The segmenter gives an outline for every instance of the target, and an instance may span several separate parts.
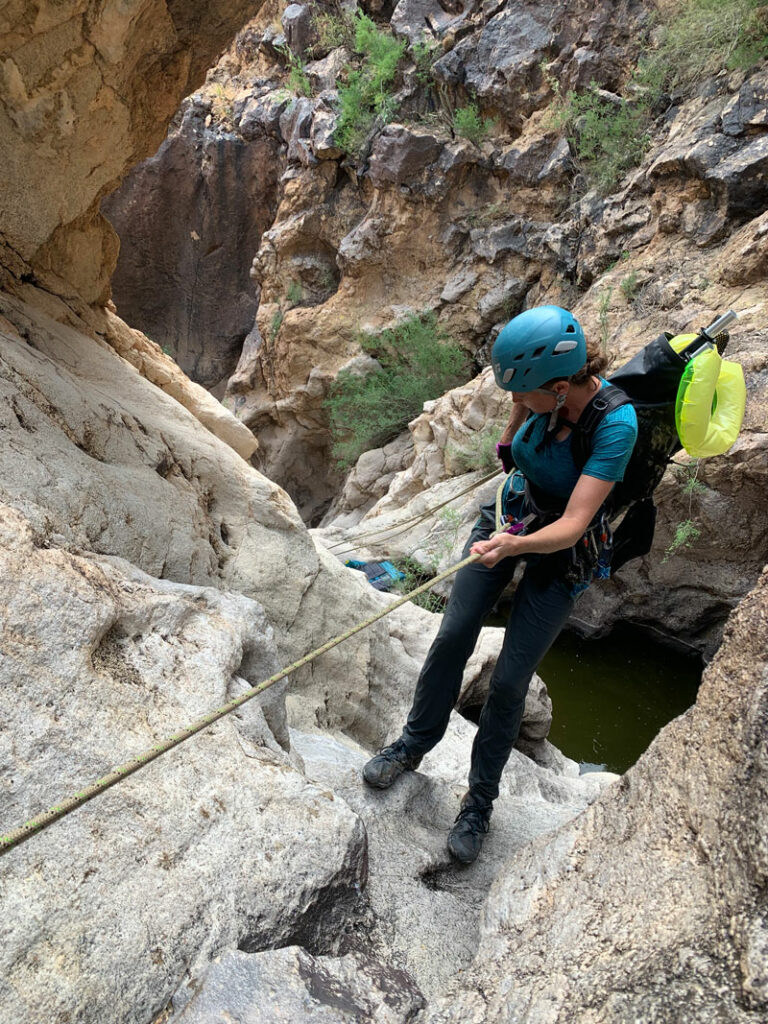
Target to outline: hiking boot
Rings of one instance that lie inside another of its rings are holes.
[[[382,748],[379,753],[366,763],[363,769],[363,777],[366,783],[372,787],[384,789],[390,787],[400,775],[407,771],[411,771],[417,768],[422,760],[421,756],[416,757],[409,754],[402,739],[398,739],[392,745]]]
[[[448,836],[448,848],[450,855],[462,864],[467,865],[475,861],[480,852],[484,835],[488,833],[492,807],[491,803],[467,793],[461,803],[461,809]]]

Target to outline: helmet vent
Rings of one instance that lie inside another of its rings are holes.
[[[558,343],[553,350],[553,353],[557,354],[571,351],[578,346],[576,341],[567,341],[565,340]]]
[[[502,383],[505,384],[509,382],[512,378],[516,372],[514,368],[509,368],[504,371],[502,378]]]
[[[535,359],[540,357],[545,351],[546,346],[541,346],[532,353],[531,358]]]
[[[575,333],[575,328],[573,324],[568,324],[566,328],[566,333]]]

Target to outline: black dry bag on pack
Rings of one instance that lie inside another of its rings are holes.
[[[637,440],[623,479],[615,485],[608,500],[607,511],[611,519],[625,511],[624,517],[614,532],[614,550],[610,569],[615,573],[625,562],[650,552],[657,512],[651,495],[660,482],[671,458],[682,447],[675,424],[675,406],[681,378],[688,361],[706,338],[699,336],[678,353],[670,345],[673,334],[665,333],[655,338],[622,367],[608,378],[610,387],[603,388],[582,413],[573,435],[572,452],[577,465],[582,469],[591,454],[594,431],[608,411],[630,401],[635,408],[638,424]],[[728,340],[727,332],[723,332],[716,338],[718,350],[722,353]]]

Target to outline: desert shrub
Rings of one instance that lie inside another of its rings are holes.
[[[676,523],[673,539],[665,551],[662,562],[666,562],[675,554],[685,549],[689,549],[701,538],[701,530],[693,516],[693,501],[706,491],[706,486],[697,479],[700,466],[700,460],[695,460],[689,464],[675,467],[675,476],[681,488],[683,494],[688,498],[687,513],[687,518]]]
[[[355,41],[354,48],[362,65],[356,69],[348,69],[347,82],[339,86],[340,115],[335,137],[338,145],[350,155],[357,156],[377,117],[385,121],[392,115],[395,105],[391,90],[399,62],[405,50],[406,43],[398,41],[389,33],[378,28],[372,20],[359,12],[355,20]]]
[[[474,144],[479,146],[493,128],[493,121],[482,117],[476,104],[472,103],[467,106],[456,109],[453,116],[452,128],[455,134],[467,139]]]
[[[355,22],[353,16],[342,10],[337,13],[316,9],[312,16],[312,25],[318,39],[312,51],[312,56],[325,53],[342,46],[352,49],[355,41]]]
[[[377,359],[379,368],[363,376],[350,371],[342,371],[332,386],[326,400],[335,456],[341,468],[351,466],[364,451],[386,444],[404,430],[410,420],[420,413],[425,401],[437,397],[466,379],[468,367],[465,353],[439,326],[433,313],[411,316],[399,324],[376,335],[360,335],[361,348]]]
[[[603,192],[609,191],[629,168],[638,165],[651,141],[650,123],[651,95],[646,91],[631,103],[620,97],[616,103],[603,97],[597,84],[593,82],[587,91],[580,93],[569,93],[561,103],[556,123],[564,129],[588,184]]]
[[[658,17],[657,24],[662,29],[658,46],[644,58],[630,76],[625,91],[630,98],[619,97],[617,102],[605,98],[594,81],[585,92],[561,95],[558,83],[541,69],[554,94],[552,107],[555,126],[564,129],[589,186],[605,192],[612,188],[626,171],[640,163],[650,143],[653,112],[666,90],[673,88],[689,89],[704,78],[723,69],[748,68],[768,54],[768,10],[764,0],[681,0]]]
[[[628,304],[632,302],[638,290],[638,275],[637,271],[633,270],[621,281],[620,288]]]
[[[768,11],[764,0],[682,0],[663,18],[664,32],[659,48],[642,64],[640,74],[667,85],[687,87],[723,69],[747,69],[768,55]]]
[[[413,45],[411,49],[411,55],[416,67],[415,75],[418,82],[423,86],[428,86],[432,79],[432,67],[442,52],[438,43],[433,39],[423,39]]]
[[[610,337],[610,328],[609,313],[613,292],[613,288],[611,287],[601,292],[598,299],[598,318],[600,333],[600,340],[601,350],[607,354]]]
[[[452,461],[460,472],[482,471],[487,473],[496,468],[500,468],[501,464],[497,459],[496,446],[503,430],[503,424],[492,422],[487,424],[480,430],[471,435],[460,444],[451,445],[449,451]]]
[[[230,124],[233,118],[235,91],[234,86],[228,82],[223,84],[219,82],[214,85],[213,94],[211,102],[211,113],[214,120],[221,123]]]
[[[417,562],[409,558],[396,560],[395,565],[404,575],[405,579],[397,581],[394,585],[393,590],[401,594],[409,594],[418,587],[427,582],[433,577],[434,573],[427,570]],[[413,603],[433,613],[442,613],[447,602],[432,591],[428,590],[412,599]]]
[[[291,51],[289,47],[285,46],[282,50],[286,60],[289,72],[287,85],[289,90],[293,93],[309,97],[313,94],[311,84],[307,74],[304,62]]]

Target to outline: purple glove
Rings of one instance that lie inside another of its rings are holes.
[[[514,468],[514,464],[511,453],[511,443],[504,444],[500,443],[496,443],[496,449],[497,457],[501,462],[505,472],[509,473]]]

